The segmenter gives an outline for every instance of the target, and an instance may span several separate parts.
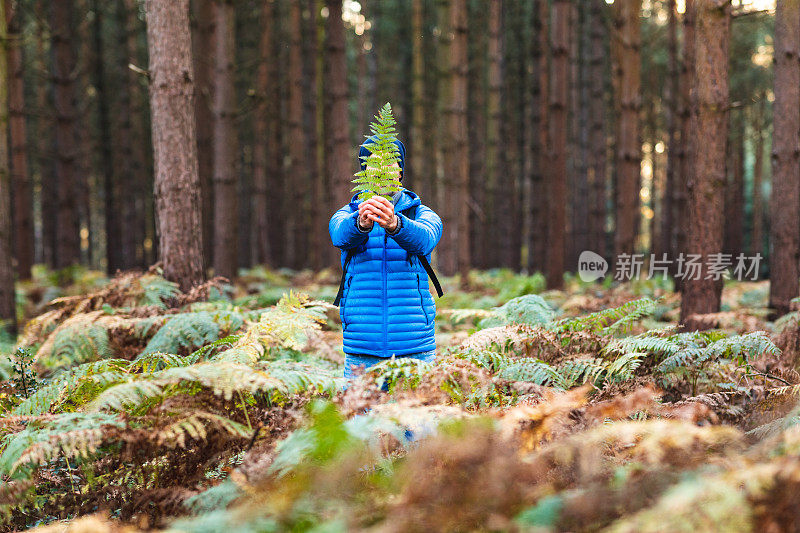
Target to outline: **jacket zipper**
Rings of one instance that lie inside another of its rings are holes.
[[[424,299],[421,284],[421,278],[419,273],[416,274],[417,279],[417,283],[418,293],[420,297],[420,302],[423,313],[425,317],[426,322],[426,326],[429,325],[428,316],[425,307]]]
[[[384,233],[382,270],[383,292],[383,303],[382,307],[383,311],[383,353],[385,357],[388,357],[388,331],[387,333],[388,325],[388,315],[387,306],[388,302],[387,287],[387,246],[388,234]]]

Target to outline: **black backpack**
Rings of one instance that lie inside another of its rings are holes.
[[[437,293],[438,297],[443,297],[443,292],[440,283],[427,258],[421,254],[412,254],[417,257],[434,285]],[[343,295],[343,291],[346,277],[347,268],[352,258],[356,253],[354,249],[348,250],[344,263],[342,274],[337,294],[333,304],[334,306],[338,306]],[[413,206],[406,210],[406,216],[413,220],[416,216],[417,206]]]

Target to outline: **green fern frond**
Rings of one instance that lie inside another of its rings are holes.
[[[535,326],[549,323],[555,315],[554,311],[550,305],[540,296],[535,294],[528,294],[511,299],[501,306],[493,309],[493,315],[481,321],[480,326],[484,328],[489,327],[493,327],[506,324],[525,324]]]
[[[498,375],[502,378],[517,381],[523,381],[565,389],[568,385],[568,381],[558,370],[547,363],[538,359],[526,358],[517,360],[508,364],[502,369]]]
[[[158,444],[164,446],[185,448],[188,440],[192,439],[202,441],[207,440],[207,431],[209,427],[214,427],[222,430],[235,437],[244,438],[250,437],[252,432],[248,427],[223,416],[203,411],[199,411],[178,419],[167,426],[159,429],[156,438]]]
[[[52,355],[47,358],[47,365],[60,367],[83,363],[92,360],[107,358],[112,356],[108,331],[104,326],[95,323],[86,328],[73,327],[60,330],[56,332],[53,345]]]
[[[165,353],[178,353],[199,348],[218,339],[223,331],[232,333],[238,330],[244,325],[245,319],[242,313],[237,310],[220,310],[215,312],[204,311],[184,313],[171,315],[150,340],[141,355],[145,355],[158,352]]]
[[[364,170],[355,173],[353,192],[359,192],[359,200],[365,200],[377,194],[388,198],[395,192],[401,190],[401,185],[397,175],[397,169],[392,166],[400,161],[399,149],[395,143],[396,139],[396,121],[392,114],[391,105],[387,102],[375,117],[375,121],[370,124],[371,132],[378,137],[376,141],[367,145],[370,154],[362,157],[366,165]]]
[[[191,497],[184,501],[184,506],[190,510],[193,514],[205,514],[224,509],[232,502],[243,494],[242,490],[233,482],[228,478],[221,483]],[[182,530],[179,526],[177,530]]]
[[[583,316],[562,319],[554,323],[551,329],[558,332],[576,331],[580,330],[599,333],[605,335],[611,335],[619,332],[623,332],[634,323],[642,318],[651,315],[656,309],[659,302],[646,298],[628,302],[619,307],[606,309]]]
[[[595,358],[585,357],[564,361],[558,368],[560,375],[562,376],[567,387],[588,382],[595,382],[601,379],[607,370],[607,363],[601,359]]]
[[[90,391],[82,391],[83,386],[98,389],[106,387],[125,378],[128,361],[116,359],[106,359],[77,366],[67,370],[60,371],[35,393],[16,407],[12,412],[16,415],[39,415],[51,412],[64,403],[70,401],[78,404],[82,403],[74,398],[85,392],[88,397]]]
[[[33,421],[22,431],[5,437],[2,444],[3,452],[0,456],[0,474],[11,475],[21,467],[25,470],[49,461],[61,453],[66,457],[87,456],[95,451],[102,439],[103,429],[110,427],[124,428],[125,424],[121,419],[114,415],[103,413],[74,412],[76,413],[64,413],[45,420]]]
[[[155,306],[164,309],[168,308],[166,303],[174,299],[181,293],[177,283],[171,282],[156,274],[146,274],[139,279],[139,283],[142,289],[142,295],[138,305],[143,306]]]

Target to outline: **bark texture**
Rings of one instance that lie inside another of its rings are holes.
[[[552,45],[551,80],[549,99],[549,116],[550,130],[549,137],[551,158],[549,163],[547,180],[548,216],[546,281],[548,289],[559,289],[563,287],[563,276],[564,272],[567,188],[567,140],[568,132],[567,102],[570,80],[569,52],[570,22],[572,6],[570,0],[555,0],[552,7],[552,22],[551,41]]]
[[[612,54],[614,62],[615,97],[618,107],[618,116],[616,126],[616,175],[615,200],[616,215],[615,236],[615,255],[634,253],[638,231],[639,209],[639,193],[641,154],[641,144],[639,136],[639,113],[641,106],[641,33],[640,22],[641,0],[627,0],[613,4],[614,20],[614,32],[612,38]]]
[[[348,202],[351,196],[351,182],[354,166],[351,155],[349,135],[348,88],[344,25],[342,19],[342,0],[326,0],[328,15],[326,23],[327,34],[325,52],[325,92],[326,98],[325,123],[327,144],[327,171],[333,195],[333,205],[340,206]],[[414,153],[416,135],[412,135],[412,140],[410,153]],[[411,158],[411,161],[426,161],[425,157]],[[414,84],[415,89],[417,82],[415,77]]]
[[[31,278],[31,268],[34,262],[34,241],[33,206],[32,189],[28,166],[27,126],[25,112],[25,97],[23,73],[23,56],[21,39],[22,13],[20,9],[11,10],[11,2],[6,0],[5,6],[9,31],[8,52],[8,71],[10,75],[8,103],[10,142],[10,165],[13,203],[14,253],[17,275],[22,281]]]
[[[687,253],[700,255],[701,268],[698,276],[685,277],[682,282],[681,322],[689,329],[696,327],[691,315],[719,312],[723,279],[716,280],[709,272],[709,265],[713,260],[713,255],[722,252],[723,242],[725,186],[726,182],[726,149],[728,134],[729,69],[728,54],[730,35],[730,3],[711,0],[696,0],[696,48],[691,111],[691,139],[703,139],[703,150],[693,153],[691,177],[688,182],[688,220]]]
[[[800,140],[798,136],[800,132],[800,75],[800,0],[778,0],[776,10],[774,95],[774,130],[772,146],[772,189],[770,201],[770,282],[769,305],[779,314],[785,314],[790,308],[790,300],[798,296],[798,261],[800,257]]]
[[[235,10],[231,0],[214,0],[214,15],[216,31],[213,101],[214,133],[213,181],[214,215],[214,254],[213,263],[215,274],[231,279],[236,275],[238,260],[238,231],[237,164],[238,148],[236,118],[236,96],[234,83],[235,25]]]
[[[16,307],[13,260],[12,237],[11,197],[11,178],[9,170],[10,162],[8,147],[8,85],[5,81],[9,76],[7,54],[0,52],[0,80],[4,80],[0,85],[0,327],[12,333],[16,331]],[[6,4],[10,0],[0,0],[0,42],[6,43],[8,36],[8,29],[6,21]]]
[[[79,191],[77,142],[75,91],[75,27],[71,19],[74,9],[73,0],[61,0],[50,5],[50,24],[52,43],[52,64],[54,89],[53,93],[56,122],[55,131],[55,174],[58,198],[55,251],[55,267],[62,268],[80,262],[80,226],[78,206]]]
[[[155,166],[155,198],[158,221],[159,247],[165,277],[178,283],[184,292],[203,281],[200,188],[198,173],[197,146],[194,110],[194,89],[188,0],[147,0],[147,32],[150,61],[150,98],[152,121],[152,132]]]
[[[447,202],[445,225],[449,227],[442,237],[442,269],[451,275],[460,272],[462,283],[466,283],[470,262],[469,228],[468,181],[469,163],[467,129],[467,19],[466,0],[451,0],[449,12],[449,29],[452,35],[449,47],[448,75],[449,79],[445,102],[446,136],[445,142],[444,161]]]

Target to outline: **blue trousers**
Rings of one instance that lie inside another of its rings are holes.
[[[364,354],[345,354],[344,373],[344,378],[350,380],[355,376],[354,371],[357,368],[363,366],[365,371],[371,367],[388,359]],[[396,359],[407,358],[417,359],[427,363],[433,363],[436,358],[435,349],[427,352],[422,352],[396,357]],[[343,390],[348,388],[349,384],[346,384],[343,388]],[[385,383],[383,389],[388,389]]]

